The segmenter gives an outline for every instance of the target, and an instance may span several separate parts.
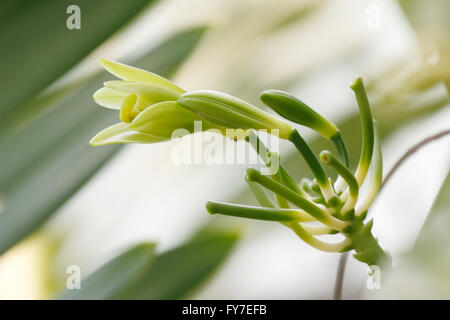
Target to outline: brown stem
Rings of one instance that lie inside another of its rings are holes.
[[[448,129],[437,133],[433,135],[422,140],[408,149],[402,156],[394,165],[388,173],[384,179],[383,183],[380,189],[384,187],[388,181],[399,167],[413,154],[425,145],[446,135],[450,133],[450,129]]]
[[[380,189],[384,187],[388,180],[392,177],[395,172],[408,158],[422,147],[429,143],[438,139],[450,133],[450,128],[439,132],[420,141],[408,149],[402,156],[394,165],[390,170],[384,179]],[[348,252],[345,252],[340,256],[337,272],[334,293],[334,299],[339,301],[342,297],[342,291],[344,276],[345,268],[348,256]]]
[[[334,292],[334,299],[337,300],[341,300],[342,298],[342,292],[344,276],[346,263],[347,261],[348,252],[343,252],[345,253],[342,253],[339,260],[337,272],[336,277]]]

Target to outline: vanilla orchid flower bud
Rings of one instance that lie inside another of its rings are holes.
[[[288,138],[292,128],[288,123],[261,110],[249,103],[233,96],[220,92],[209,90],[200,90],[185,93],[179,96],[177,102],[185,108],[190,110],[203,119],[211,123],[222,127],[236,129],[253,129],[258,130],[262,129],[269,130],[278,130],[280,138],[284,139]]]
[[[326,138],[331,140],[334,144],[342,160],[346,166],[349,166],[349,161],[348,154],[339,129],[335,124],[324,117],[295,97],[286,92],[278,90],[266,90],[261,93],[260,97],[261,101],[284,118],[301,125],[311,128]]]
[[[327,139],[331,139],[340,132],[336,125],[322,116],[298,99],[286,92],[278,90],[266,90],[261,93],[260,97],[261,101],[281,116],[291,121],[308,127],[318,132]]]
[[[224,132],[223,128],[209,124],[189,110],[180,106],[176,101],[185,91],[168,80],[153,73],[108,60],[102,59],[100,61],[107,70],[123,80],[105,81],[104,87],[94,92],[94,100],[102,106],[120,111],[119,116],[120,122],[101,131],[90,141],[90,145],[97,146],[115,143],[152,143],[170,140],[175,130],[184,129],[185,134],[194,132],[195,121],[201,121],[203,130],[214,128]],[[177,137],[179,137],[181,131],[177,131]]]
[[[165,101],[153,105],[141,112],[139,114],[130,124],[130,129],[143,133],[158,136],[170,138],[175,130],[179,129],[183,129],[190,133],[194,133],[195,122],[200,121],[202,122],[202,130],[212,129],[213,128],[218,129],[224,132],[221,128],[210,125],[208,122],[204,121],[195,114],[187,109],[182,107],[176,101]]]

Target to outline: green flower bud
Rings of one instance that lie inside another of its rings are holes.
[[[90,144],[96,146],[114,143],[126,143],[131,142],[150,143],[170,140],[174,135],[177,137],[200,130],[217,129],[225,135],[225,128],[209,123],[191,111],[177,104],[177,100],[185,91],[166,79],[150,72],[107,60],[101,58],[100,62],[107,70],[123,80],[106,81],[103,87],[95,92],[94,99],[100,105],[111,109],[120,110],[120,123],[110,126],[99,133],[91,140]]]
[[[200,90],[185,93],[179,96],[177,102],[184,107],[190,110],[196,114],[201,118],[211,123],[225,128],[242,129],[254,129],[258,130],[263,129],[269,130],[278,129],[280,138],[287,139],[292,129],[289,124],[277,118],[238,98],[220,92],[208,90]]]
[[[268,106],[280,115],[285,118],[296,123],[306,126],[316,131],[326,138],[330,139],[337,135],[339,131],[335,124],[325,118],[312,109],[301,101],[286,92],[278,90],[267,90],[262,92],[260,98],[264,104]]]
[[[169,140],[175,130],[180,129],[184,129],[191,133],[195,132],[194,131],[195,122],[200,121],[202,122],[202,130],[205,130],[213,128],[222,129],[218,127],[214,127],[205,121],[204,121],[195,114],[187,109],[182,107],[176,101],[167,101],[154,104],[143,111],[130,123],[130,129],[147,134],[169,138]]]
[[[146,134],[134,131],[129,128],[129,124],[125,123],[118,123],[106,128],[101,131],[90,140],[90,145],[95,146],[100,146],[112,144],[131,143],[154,143],[169,140],[165,137],[161,137],[153,136]]]
[[[289,120],[312,129],[316,131],[324,137],[331,140],[334,144],[340,157],[346,166],[349,167],[349,160],[346,148],[339,130],[335,124],[322,116],[298,99],[286,92],[278,90],[267,90],[262,92],[260,99],[268,106],[283,117]]]

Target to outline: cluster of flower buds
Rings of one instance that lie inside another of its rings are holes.
[[[303,179],[299,185],[280,163],[278,171],[266,176],[254,168],[247,169],[246,179],[260,206],[252,206],[210,201],[206,206],[209,213],[279,222],[291,229],[304,241],[313,247],[326,252],[340,252],[355,250],[355,258],[369,265],[382,264],[390,260],[389,256],[379,245],[371,231],[373,220],[364,223],[368,210],[378,192],[382,182],[382,159],[380,145],[362,79],[358,77],[351,87],[355,94],[361,116],[362,132],[362,145],[360,159],[355,172],[351,171],[348,154],[338,127],[296,98],[286,92],[275,90],[264,91],[260,97],[263,103],[280,115],[282,119],[263,111],[249,103],[240,99],[220,92],[205,90],[186,92],[168,80],[152,73],[108,60],[100,60],[108,71],[123,80],[105,82],[103,87],[94,94],[95,101],[105,107],[120,110],[120,122],[105,129],[96,135],[90,142],[94,146],[115,143],[153,143],[172,139],[174,130],[183,129],[186,134],[193,133],[195,121],[202,121],[202,130],[215,129],[225,135],[228,129],[245,129],[245,140],[253,147],[265,164],[269,166],[274,157],[279,161],[279,156],[263,145],[255,131],[262,130],[277,130],[280,138],[292,142],[310,168],[314,176],[313,180]],[[311,128],[334,144],[338,157],[325,149],[318,158],[296,129],[285,120]],[[316,236],[334,234],[343,239],[338,242],[324,242]],[[338,175],[334,180],[326,174],[323,165],[331,167]],[[364,181],[367,185],[365,194],[361,195],[360,190]],[[370,168],[371,176],[366,179]]]
[[[120,110],[120,122],[101,131],[90,142],[92,146],[97,146],[115,143],[152,143],[170,140],[174,135],[174,131],[181,129],[188,134],[194,132],[194,124],[197,120],[202,122],[202,130],[215,129],[226,135],[226,129],[253,129],[278,130],[280,137],[286,139],[292,130],[290,124],[261,110],[247,102],[232,96],[220,92],[209,90],[203,90],[186,92],[168,80],[150,72],[108,60],[100,59],[105,69],[122,80],[104,82],[104,87],[95,92],[94,99],[98,104],[107,108]]]

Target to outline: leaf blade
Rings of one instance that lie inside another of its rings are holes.
[[[121,299],[127,296],[128,292],[140,280],[142,276],[150,267],[154,259],[154,249],[155,245],[150,243],[144,243],[136,246],[126,251],[108,262],[95,271],[85,279],[81,281],[81,288],[66,290],[59,296],[59,299],[66,300],[77,300],[81,299],[86,300],[93,299],[97,300],[110,299]]]
[[[6,251],[16,243],[38,228],[73,194],[87,181],[120,149],[116,146],[96,148],[88,146],[88,142],[98,131],[118,121],[118,113],[95,105],[91,95],[111,76],[104,71],[86,82],[83,86],[54,106],[47,112],[14,136],[6,136],[0,139],[0,152],[2,156],[0,160],[0,196],[4,202],[4,209],[0,214],[0,255]],[[178,66],[197,44],[205,29],[196,27],[174,35],[150,52],[138,60],[135,64],[142,68],[149,68],[158,73],[167,76]]]
[[[178,299],[183,298],[190,294],[196,289],[215,271],[228,255],[238,239],[238,234],[227,232],[218,232],[189,242],[182,246],[164,253],[156,257],[149,271],[141,280],[139,284],[127,298],[130,299]]]

